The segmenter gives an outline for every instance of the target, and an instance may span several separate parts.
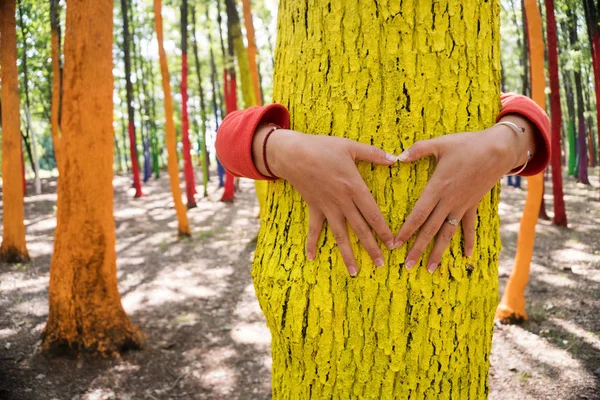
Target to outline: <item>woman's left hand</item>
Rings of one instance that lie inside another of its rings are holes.
[[[434,156],[437,161],[435,171],[395,239],[395,247],[401,247],[419,229],[418,236],[406,257],[405,266],[409,270],[416,265],[429,243],[436,239],[427,264],[428,272],[434,273],[457,228],[457,222],[462,221],[465,255],[470,258],[474,245],[474,230],[478,203],[493,187],[501,177],[516,167],[524,164],[527,159],[527,151],[535,152],[534,127],[528,120],[516,115],[508,115],[502,120],[508,120],[525,127],[525,134],[516,134],[509,126],[497,125],[483,131],[452,134],[417,142],[399,156],[401,162],[412,162],[427,156]]]

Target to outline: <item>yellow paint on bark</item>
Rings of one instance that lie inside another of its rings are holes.
[[[1,69],[0,76],[2,107],[2,186],[3,212],[2,218],[3,222],[2,241],[0,249],[0,261],[15,263],[30,261],[26,245],[24,218],[23,186],[21,146],[18,76],[17,65],[16,20],[16,5],[15,0],[0,0],[0,65]]]
[[[376,269],[353,233],[350,237],[360,270],[356,278],[349,277],[330,230],[326,228],[319,241],[316,261],[308,262],[305,255],[308,214],[306,204],[290,184],[280,180],[270,184],[252,272],[257,295],[272,335],[273,375],[273,399],[477,399],[486,397],[494,312],[498,302],[497,266],[500,248],[497,186],[478,205],[477,246],[471,260],[463,256],[461,234],[456,235],[435,274],[430,275],[422,263],[409,272],[403,268],[407,246],[390,252],[381,244],[387,267]],[[292,129],[308,133],[346,137],[377,146],[396,155],[416,141],[454,132],[480,130],[493,125],[500,108],[499,0],[368,2],[356,0],[281,0],[278,15],[278,37],[274,82],[274,100],[290,108]],[[360,162],[358,168],[394,233],[398,231],[433,172],[434,163],[429,158],[413,164],[384,167]]]
[[[58,181],[57,218],[54,249],[50,270],[49,303],[49,317],[43,332],[43,349],[52,352],[91,352],[109,356],[123,350],[141,346],[143,335],[131,322],[123,309],[117,285],[115,234],[113,211],[113,85],[112,62],[113,26],[113,0],[82,0],[69,3],[67,10],[64,55],[64,92],[61,146],[62,154],[60,177]]]
[[[535,241],[535,230],[539,215],[544,187],[543,173],[527,178],[528,187],[526,200],[521,221],[515,263],[497,311],[496,316],[504,322],[519,322],[527,319],[525,308],[525,289],[528,283],[530,267]],[[544,63],[544,45],[541,14],[538,8],[536,0],[525,0],[524,4],[526,12],[531,72],[532,99],[544,110],[546,106]]]

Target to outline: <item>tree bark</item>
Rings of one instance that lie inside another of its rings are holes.
[[[526,201],[521,221],[515,263],[497,311],[496,317],[505,322],[518,322],[527,319],[524,294],[529,277],[530,264],[532,258],[535,239],[535,229],[539,215],[544,191],[544,180],[543,173],[527,178],[528,185]],[[531,86],[532,98],[543,110],[545,107],[544,45],[542,27],[542,20],[536,0],[525,0],[527,20],[529,49],[531,70]]]
[[[390,251],[381,246],[388,267],[376,269],[353,233],[350,237],[360,270],[356,278],[349,277],[329,228],[322,235],[316,260],[308,263],[304,254],[308,211],[301,197],[288,182],[281,180],[270,184],[252,272],[257,295],[272,335],[273,369],[273,399],[359,398],[364,399],[486,398],[488,391],[488,374],[494,312],[497,304],[499,235],[498,186],[479,203],[476,248],[471,260],[462,255],[460,233],[454,238],[437,271],[431,276],[422,264],[409,271],[403,268],[407,247]],[[436,2],[433,7],[424,7],[418,2],[311,1],[303,0],[280,0],[278,41],[274,80],[274,100],[290,108],[292,130],[351,138],[383,148],[387,153],[398,154],[417,140],[431,138],[450,132],[481,129],[493,125],[500,108],[499,1]],[[425,159],[410,165],[379,167],[360,162],[358,168],[392,230],[396,232],[410,212],[434,168],[433,160]]]
[[[237,110],[237,86],[235,69],[234,36],[234,26],[237,22],[238,32],[239,30],[239,16],[236,23],[237,10],[235,12],[235,4],[230,0],[225,0],[227,14],[228,54],[225,54],[225,49],[223,43],[222,33],[221,36],[221,44],[223,53],[224,67],[224,92],[225,108],[226,115]],[[225,202],[233,202],[235,190],[234,177],[229,171],[226,171],[224,190],[220,201]],[[251,98],[246,100],[252,102],[252,91],[247,90],[245,94]],[[219,20],[220,18],[220,0],[217,1]],[[248,84],[245,88],[249,88]]]
[[[530,80],[529,75],[531,71],[530,65],[530,61],[529,48],[530,47],[528,35],[528,30],[525,3],[526,0],[521,0],[523,36],[523,41],[522,64],[524,68],[522,78],[522,94],[526,96],[531,96],[530,91]]]
[[[241,84],[242,96],[245,108],[252,106],[257,105],[255,94],[255,90],[253,86],[253,77],[247,53],[243,40],[239,15],[236,6],[236,0],[225,0],[227,17],[228,35],[228,44],[230,56],[236,60],[240,76],[239,80]]]
[[[52,90],[51,113],[51,132],[56,163],[59,174],[61,169],[61,151],[59,146],[60,140],[61,102],[62,104],[62,76],[63,70],[61,62],[61,40],[60,17],[60,7],[59,0],[50,0],[51,12],[51,44],[52,66]]]
[[[181,81],[180,88],[182,99],[182,138],[184,166],[184,174],[186,186],[187,208],[189,209],[197,207],[194,196],[196,193],[193,165],[190,152],[191,148],[189,137],[188,97],[187,76],[188,72],[187,51],[187,0],[183,0],[181,8],[181,48],[182,52],[181,59],[182,66],[181,73]]]
[[[192,33],[193,47],[198,84],[198,88],[200,100],[201,135],[200,133],[201,142],[199,144],[200,154],[202,163],[203,177],[204,197],[208,197],[208,161],[206,145],[206,110],[204,92],[202,85],[201,65],[199,60],[196,33],[196,21],[195,8],[192,7],[191,11],[192,19]]]
[[[22,165],[22,149],[21,144],[18,76],[17,63],[16,20],[16,0],[0,0],[0,66],[0,75],[2,106],[1,110],[2,118],[2,178],[3,220],[2,243],[0,247],[0,261],[11,263],[29,262],[29,257],[26,245],[24,218],[24,191],[22,169],[17,167]]]
[[[42,349],[53,354],[89,352],[107,356],[129,349],[140,348],[144,336],[130,321],[123,309],[117,286],[117,280],[113,202],[113,73],[112,45],[113,41],[113,2],[109,0],[81,0],[76,2],[70,2],[67,10],[64,55],[65,59],[62,137],[63,168],[58,182],[57,221],[54,250],[50,269],[49,314],[43,337]]]
[[[581,65],[575,65],[574,72],[575,90],[577,106],[577,120],[578,124],[577,137],[577,151],[579,156],[578,163],[578,182],[589,185],[590,183],[588,177],[588,158],[586,140],[584,109],[583,92],[581,77]],[[569,38],[571,46],[575,48],[579,46],[578,42],[577,25],[577,19],[572,8],[567,8],[567,15],[569,22]]]
[[[135,193],[134,198],[142,197],[143,195],[139,173],[139,164],[137,154],[137,143],[135,123],[135,112],[133,104],[133,86],[131,80],[131,68],[130,41],[129,26],[127,0],[121,0],[121,7],[123,23],[123,48],[125,69],[126,91],[126,95],[128,118],[128,132],[130,144],[130,154]]]
[[[551,92],[550,97],[552,139],[551,137],[552,149],[552,154],[551,161],[554,203],[554,215],[552,220],[554,225],[563,226],[567,226],[567,220],[563,192],[561,160],[560,156],[561,152],[561,137],[562,117],[558,63],[557,30],[554,7],[554,0],[545,0],[547,27],[548,57],[549,78]]]
[[[175,127],[173,119],[173,103],[167,61],[163,43],[163,27],[161,10],[162,4],[162,0],[154,0],[154,20],[157,37],[164,101],[166,144],[168,159],[168,171],[170,179],[170,184],[178,221],[178,230],[179,236],[184,236],[189,237],[191,234],[186,210],[181,198],[181,194],[177,153]]]

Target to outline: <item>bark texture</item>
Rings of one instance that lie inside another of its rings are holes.
[[[553,224],[560,226],[567,226],[567,219],[564,200],[562,178],[561,155],[561,137],[562,117],[558,63],[557,32],[557,27],[554,8],[554,0],[545,0],[548,53],[548,66],[550,77],[550,90],[551,88],[550,101],[551,105],[552,153],[551,161],[554,204],[554,209]]]
[[[0,247],[0,261],[11,263],[17,263],[30,261],[26,245],[24,218],[24,183],[22,155],[20,124],[20,106],[17,63],[16,23],[16,0],[0,0],[0,64],[1,68],[0,77],[2,105],[1,109],[2,139],[2,180],[3,220],[2,243]]]
[[[360,271],[356,278],[349,277],[329,228],[320,237],[317,259],[309,263],[305,257],[308,211],[299,194],[287,182],[279,181],[270,184],[252,273],[257,294],[272,335],[273,399],[441,399],[486,398],[488,391],[487,379],[494,313],[497,304],[499,236],[498,186],[485,196],[478,207],[477,246],[470,260],[463,255],[461,234],[455,236],[436,273],[431,276],[422,264],[408,272],[403,266],[408,246],[390,252],[381,244],[387,267],[376,269],[352,232],[351,240]],[[278,36],[274,82],[274,100],[290,108],[292,129],[313,134],[341,136],[378,146],[396,155],[416,141],[454,132],[482,129],[493,125],[500,108],[499,1],[482,0],[425,2],[364,2],[357,0],[312,1],[302,0],[282,0],[279,7]],[[360,162],[359,169],[393,232],[397,232],[414,205],[434,169],[433,160],[425,159],[413,164],[382,167]]]
[[[70,2],[67,10],[64,54],[65,72],[61,149],[64,163],[58,183],[57,218],[54,251],[50,268],[49,315],[43,334],[43,350],[51,352],[90,352],[109,355],[128,349],[141,347],[143,335],[130,321],[122,307],[117,285],[115,230],[113,214],[113,76],[112,72],[113,16],[113,2],[109,0],[82,0],[77,2]]]
[[[167,61],[163,43],[163,24],[161,11],[162,5],[162,0],[154,0],[154,19],[158,45],[164,102],[165,124],[165,143],[167,150],[167,159],[170,184],[178,221],[178,232],[180,236],[190,236],[191,234],[186,209],[181,198],[181,194],[178,163],[177,156],[175,128],[173,117],[173,101],[171,91],[170,80]]]

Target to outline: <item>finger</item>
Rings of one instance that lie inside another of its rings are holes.
[[[463,217],[462,222],[462,226],[464,241],[464,252],[467,257],[471,257],[473,251],[475,239],[475,224],[477,212],[477,206],[468,210]]]
[[[429,259],[427,268],[430,273],[434,272],[439,264],[442,256],[449,244],[456,231],[456,226],[451,224],[445,220],[437,234],[433,248]],[[454,216],[450,216],[447,218],[454,218]]]
[[[420,258],[424,252],[429,243],[434,239],[448,215],[447,211],[441,209],[441,207],[436,207],[421,228],[417,237],[412,247],[407,254],[405,265],[407,269],[412,269]]]
[[[406,150],[398,156],[398,160],[402,162],[412,162],[417,160],[421,158],[433,155],[437,157],[438,147],[437,145],[439,140],[433,139],[416,142]]]
[[[358,270],[356,266],[356,262],[350,245],[349,237],[346,223],[343,215],[338,215],[326,218],[331,229],[341,254],[343,260],[351,276],[356,276]]]
[[[374,229],[378,236],[386,245],[391,250],[394,246],[394,237],[386,221],[366,185],[362,184],[360,189],[358,189],[353,199],[355,203],[367,224],[371,226]]]
[[[387,153],[381,149],[374,146],[368,145],[353,141],[349,140],[350,146],[350,151],[354,159],[355,160],[359,160],[371,162],[380,165],[391,165],[397,161],[398,157],[394,155]]]
[[[373,236],[371,229],[361,214],[355,207],[353,210],[347,211],[346,217],[355,233],[363,246],[370,256],[377,267],[382,267],[384,264],[384,259],[378,244]]]
[[[395,247],[400,247],[409,240],[409,239],[427,220],[431,213],[437,205],[439,200],[438,193],[433,182],[430,181],[423,191],[409,215],[406,219],[395,239]]]
[[[315,259],[316,253],[316,248],[319,237],[322,230],[323,225],[325,218],[324,214],[320,210],[313,208],[309,208],[309,221],[307,241],[306,247],[308,260],[311,261]]]

